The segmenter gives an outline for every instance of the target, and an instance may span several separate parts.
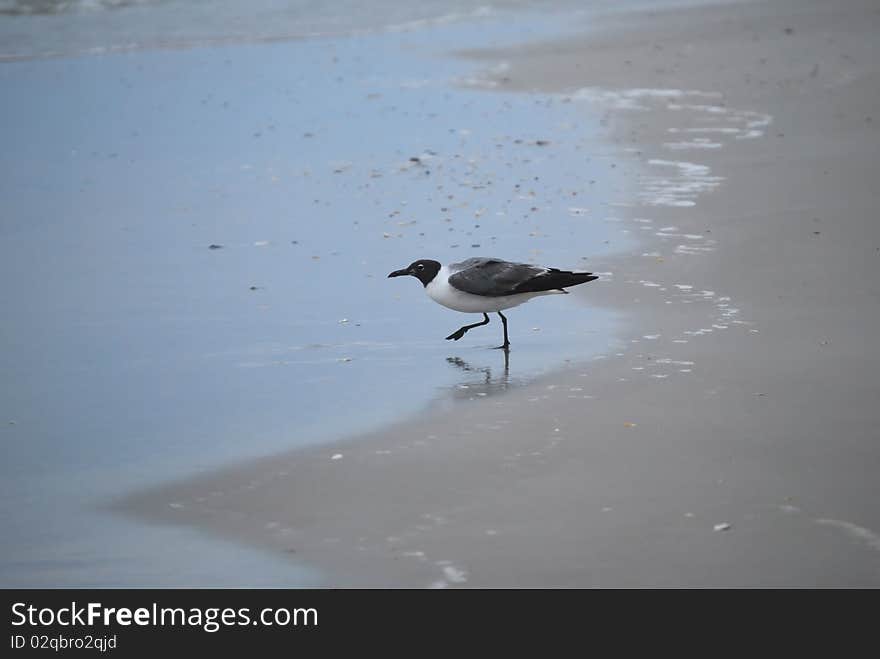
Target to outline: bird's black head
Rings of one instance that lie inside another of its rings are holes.
[[[392,272],[387,277],[395,277],[409,275],[413,276],[420,280],[425,286],[432,281],[439,271],[442,266],[438,261],[423,259],[414,262],[406,268]]]

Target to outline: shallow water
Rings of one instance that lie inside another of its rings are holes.
[[[151,49],[357,35],[414,31],[428,27],[485,22],[488,37],[494,31],[493,23],[513,16],[519,11],[532,9],[534,22],[541,23],[547,14],[564,14],[566,22],[586,16],[591,11],[620,6],[616,0],[491,0],[423,0],[417,3],[394,0],[334,0],[326,2],[307,0],[252,0],[244,4],[239,0],[0,0],[0,59],[65,56]],[[521,23],[520,29],[530,30],[529,23]],[[649,4],[657,0],[637,0]]]
[[[283,585],[311,583],[316,576],[271,557],[206,539],[185,530],[149,528],[95,511],[96,506],[131,490],[252,457],[353,434],[416,413],[432,401],[495,395],[613,344],[614,315],[587,306],[588,293],[539,299],[509,313],[513,349],[506,369],[497,321],[454,344],[442,338],[474,317],[447,311],[427,299],[416,280],[386,279],[387,273],[421,257],[449,261],[484,255],[582,268],[622,243],[602,220],[624,187],[586,105],[541,96],[496,94],[455,84],[473,77],[473,65],[438,55],[455,46],[518,39],[560,29],[553,21],[508,20],[442,25],[411,32],[7,63],[0,67],[5,99],[2,114],[0,254],[4,307],[0,420],[3,545],[0,576],[2,585]]]

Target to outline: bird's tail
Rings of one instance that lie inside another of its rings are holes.
[[[549,269],[545,272],[540,274],[517,286],[515,292],[517,293],[536,292],[555,290],[582,284],[598,279],[598,276],[588,272],[580,272],[566,271],[555,269]]]

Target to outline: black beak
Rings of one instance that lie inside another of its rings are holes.
[[[388,276],[388,278],[403,276],[405,276],[411,274],[409,270],[407,269],[402,269],[391,272]]]

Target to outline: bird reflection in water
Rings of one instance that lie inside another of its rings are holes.
[[[454,387],[454,398],[472,398],[489,396],[503,393],[516,384],[510,380],[509,355],[508,351],[503,351],[504,357],[503,371],[495,368],[493,376],[493,366],[475,366],[458,357],[447,357],[446,362],[469,375]]]

